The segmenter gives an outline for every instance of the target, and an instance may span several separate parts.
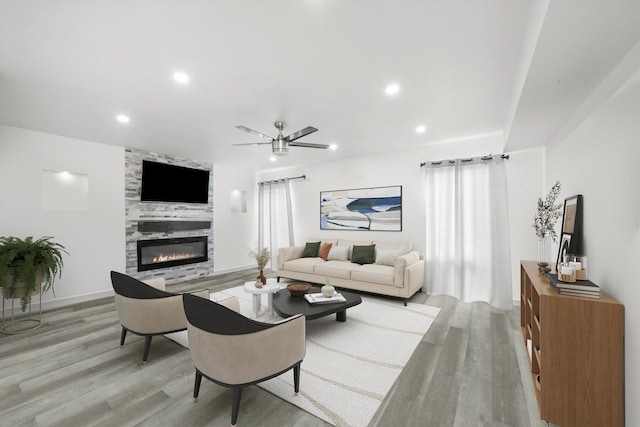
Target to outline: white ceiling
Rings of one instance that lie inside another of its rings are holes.
[[[605,99],[639,68],[640,0],[466,1],[335,1],[328,0],[266,1],[0,1],[0,123],[114,145],[136,148],[256,170],[318,162],[502,131],[507,151],[547,144],[560,133],[566,133],[595,107],[594,93]],[[272,123],[278,119],[288,123],[285,135],[310,125],[320,130],[300,141],[339,145],[336,151],[292,147],[289,155],[271,163],[269,146],[232,147],[233,143],[259,142],[259,137],[234,129],[241,124],[275,137],[277,132]],[[183,87],[171,79],[175,70],[190,74],[191,82]],[[386,96],[384,87],[394,81],[402,87],[395,97]],[[116,123],[115,116],[122,113],[132,117],[129,124]],[[427,132],[418,136],[414,129],[420,123],[428,126]]]

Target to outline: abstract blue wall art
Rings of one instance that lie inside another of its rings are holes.
[[[380,231],[402,231],[402,186],[390,186],[388,187],[381,187],[345,190],[331,191],[324,191],[320,193],[320,230],[357,230]]]

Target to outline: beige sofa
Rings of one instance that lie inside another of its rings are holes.
[[[357,241],[341,239],[309,239],[309,242],[320,242],[320,248],[326,243],[331,243],[332,247],[326,260],[320,257],[303,257],[305,246],[279,248],[277,263],[277,276],[278,282],[281,277],[319,284],[325,284],[328,277],[332,286],[403,298],[405,305],[407,300],[424,286],[425,263],[418,251],[411,251],[411,243],[392,243],[380,241]],[[375,262],[371,264],[359,264],[351,262],[353,246],[365,246],[375,244]]]

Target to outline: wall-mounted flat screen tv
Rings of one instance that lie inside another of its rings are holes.
[[[166,202],[199,203],[204,204],[208,203],[209,181],[210,172],[206,170],[184,167],[151,161],[143,160],[142,167],[141,194],[141,201],[154,202]]]

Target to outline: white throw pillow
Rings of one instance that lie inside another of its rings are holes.
[[[376,248],[376,257],[375,264],[394,266],[396,258],[401,255],[401,249],[380,249]]]
[[[331,260],[346,261],[348,256],[349,247],[347,246],[332,246],[329,252],[327,259],[329,261]]]

